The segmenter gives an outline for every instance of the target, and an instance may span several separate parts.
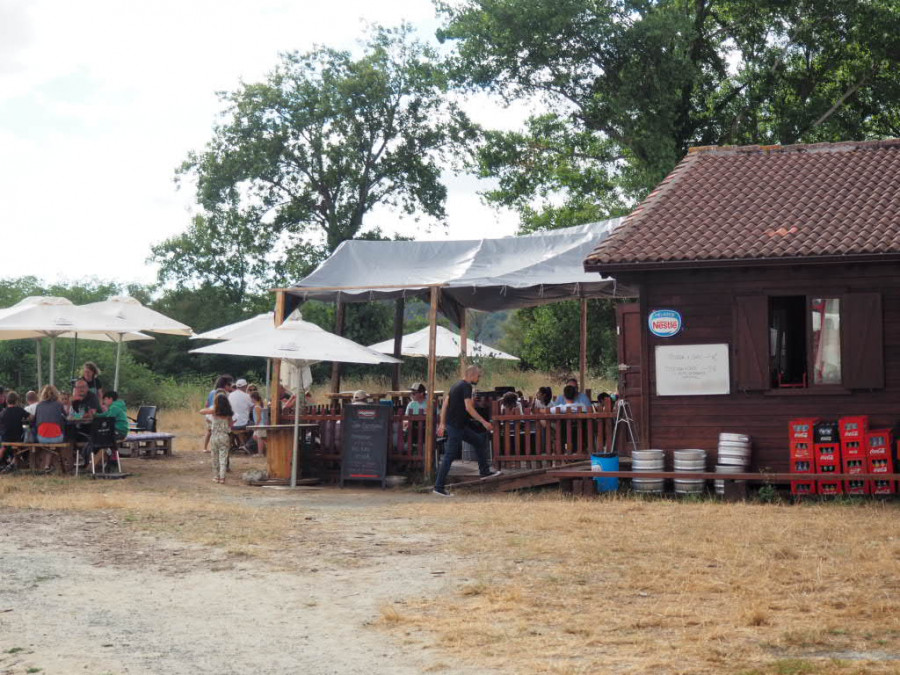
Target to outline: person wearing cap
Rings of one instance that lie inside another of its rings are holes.
[[[405,411],[405,416],[416,415],[424,415],[427,411],[427,405],[425,401],[426,388],[424,384],[416,382],[410,387],[411,399],[407,405]],[[410,422],[404,418],[403,425],[403,432],[407,431]]]
[[[426,414],[427,409],[427,405],[425,401],[426,389],[425,385],[421,383],[415,383],[410,387],[411,399],[406,408],[405,415],[421,415]]]
[[[469,443],[475,450],[481,478],[499,475],[501,471],[493,471],[487,456],[487,438],[469,427],[470,421],[475,421],[485,428],[487,432],[492,432],[492,426],[475,408],[473,396],[473,385],[479,382],[482,371],[479,366],[472,365],[466,368],[464,378],[451,387],[442,405],[437,433],[439,437],[446,435],[444,454],[436,477],[433,493],[445,497],[452,496],[446,490],[445,484],[452,464],[460,456],[463,442]]]
[[[362,405],[368,403],[369,395],[365,390],[358,390],[353,393],[351,401],[351,405]]]
[[[228,400],[233,412],[233,420],[232,431],[245,429],[250,423],[252,413],[254,406],[253,401],[247,392],[248,384],[247,379],[241,378],[235,382],[235,390],[228,393]]]

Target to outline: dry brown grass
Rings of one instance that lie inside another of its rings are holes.
[[[826,672],[830,673],[899,672],[900,660],[900,531],[895,504],[784,506],[741,504],[650,502],[623,498],[598,501],[514,498],[455,503],[451,512],[444,503],[416,507],[416,515],[440,530],[449,544],[472,561],[453,593],[383,612],[388,630],[426,630],[458,658],[495,665],[514,664],[518,672],[581,673],[610,672]],[[896,660],[880,660],[885,653]]]
[[[410,495],[411,503],[380,507],[375,489],[371,508],[342,508],[340,492],[318,492],[336,508],[313,510],[289,498],[275,499],[271,491],[237,485],[241,471],[263,465],[259,458],[234,457],[233,484],[222,488],[211,483],[208,456],[198,452],[205,426],[196,412],[165,412],[164,428],[179,431],[175,458],[147,461],[127,460],[128,481],[97,481],[24,476],[0,477],[0,507],[112,514],[121,526],[217,548],[295,572],[324,563],[337,569],[366,564],[374,532],[387,549],[420,556],[425,567],[433,550],[450,552],[457,562],[445,571],[449,590],[436,598],[403,598],[382,608],[380,628],[408,642],[437,644],[449,662],[462,661],[477,667],[502,666],[513,672],[578,673],[614,672],[665,673],[894,673],[900,671],[900,524],[898,503],[771,505],[606,498],[594,501],[545,496],[464,497],[438,502]]]

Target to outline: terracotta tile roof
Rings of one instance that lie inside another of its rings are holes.
[[[762,259],[805,260],[900,255],[900,140],[785,146],[695,147],[654,191],[585,261],[585,270],[602,272],[689,265],[728,264]]]

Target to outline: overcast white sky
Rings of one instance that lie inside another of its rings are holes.
[[[351,49],[369,21],[393,26],[405,19],[431,36],[438,24],[430,0],[331,0],[327,2],[260,0],[153,0],[149,3],[111,0],[0,0],[0,228],[3,250],[0,279],[32,274],[49,281],[71,281],[93,276],[123,282],[153,282],[157,270],[146,261],[151,245],[185,229],[194,203],[190,190],[177,191],[173,179],[175,169],[190,149],[200,149],[209,138],[219,105],[215,91],[234,89],[239,81],[259,81],[276,64],[278,52],[311,49],[315,43]],[[449,231],[432,232],[427,238],[471,238],[514,234],[518,222],[511,213],[499,213],[480,204],[477,181],[465,177],[449,181]],[[472,112],[483,122],[494,124],[522,116],[492,107],[485,98]],[[381,212],[368,222],[388,232],[410,232],[410,225],[397,226],[392,214]]]

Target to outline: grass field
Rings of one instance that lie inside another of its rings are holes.
[[[274,504],[264,490],[242,486],[236,479],[224,489],[211,485],[207,457],[199,452],[204,425],[194,411],[164,411],[162,427],[177,432],[176,458],[127,463],[133,478],[109,482],[23,476],[0,479],[0,507],[104,514],[123,527],[210,547],[284,571],[296,571],[296,560],[317,555],[347,569],[365,562],[348,552],[362,550],[367,531],[388,539],[400,532],[417,534],[417,543],[403,550],[431,570],[436,552],[452,555],[455,563],[443,573],[447,588],[435,597],[404,596],[383,605],[373,628],[416,649],[431,645],[446,662],[520,673],[896,673],[900,671],[900,510],[898,501],[838,501],[797,505],[636,498],[618,495],[592,500],[566,498],[554,493],[466,497],[437,501],[411,492],[404,501],[386,506],[378,488],[353,492],[373,500],[367,508],[340,508],[343,493],[329,489],[317,494],[339,505],[330,518],[311,517],[309,510],[286,499]],[[235,477],[261,459],[235,457]]]

